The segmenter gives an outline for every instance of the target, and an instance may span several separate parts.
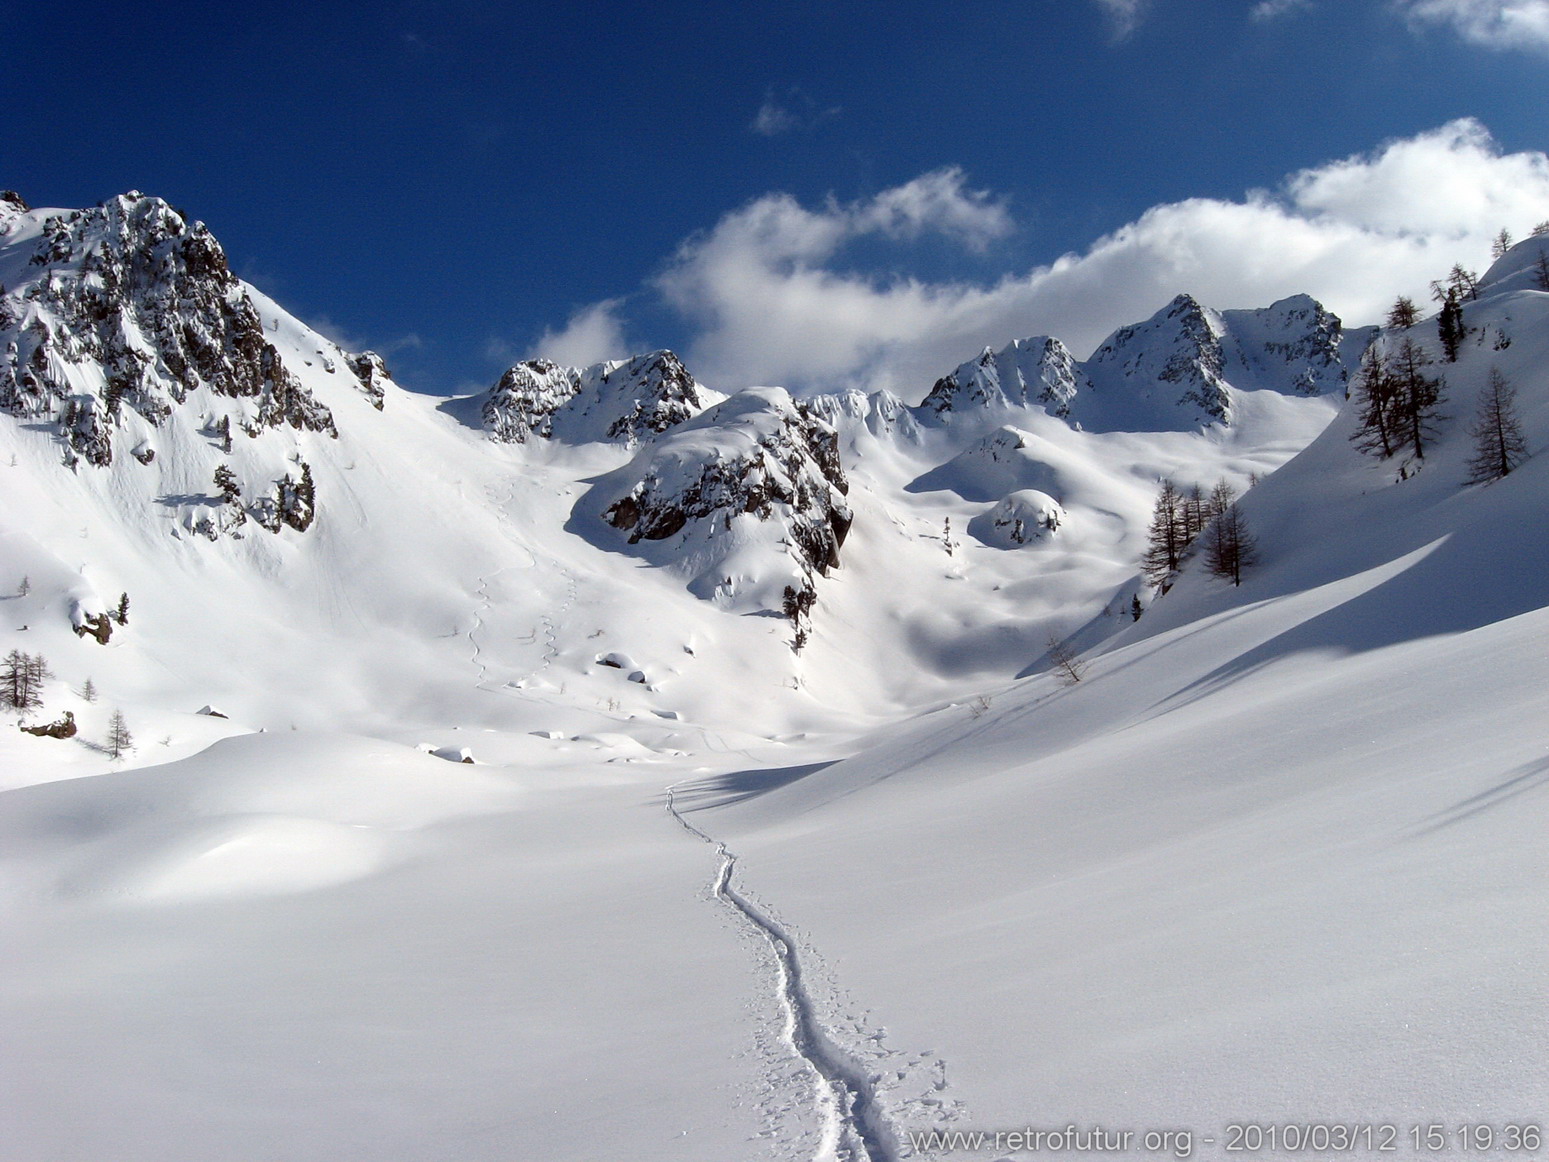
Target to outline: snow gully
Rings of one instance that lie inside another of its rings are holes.
[[[777,968],[777,992],[784,1018],[783,1041],[811,1070],[821,1127],[820,1140],[812,1162],[893,1162],[900,1157],[895,1138],[882,1115],[871,1078],[861,1066],[830,1040],[818,1020],[803,982],[802,969],[795,942],[788,932],[733,887],[731,881],[738,858],[721,843],[688,822],[675,806],[676,784],[667,788],[666,810],[687,832],[715,848],[721,862],[711,889],[715,898],[738,912],[768,943]]]

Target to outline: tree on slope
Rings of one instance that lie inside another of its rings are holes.
[[[1387,459],[1393,455],[1396,446],[1395,383],[1384,354],[1377,344],[1372,344],[1363,355],[1356,388],[1356,397],[1359,408],[1359,425],[1351,437],[1359,450]]]
[[[1439,336],[1447,362],[1456,362],[1461,345],[1467,334],[1467,328],[1464,322],[1462,308],[1457,294],[1449,289],[1437,318]]]
[[[42,705],[41,689],[44,682],[54,676],[43,655],[29,655],[13,648],[0,663],[0,700],[14,709],[24,711]]]
[[[1469,475],[1466,484],[1486,483],[1506,476],[1527,458],[1527,448],[1515,405],[1516,393],[1510,382],[1497,370],[1492,368],[1488,384],[1481,392],[1478,413],[1470,432],[1475,442],[1475,453],[1467,465]]]
[[[1398,330],[1406,329],[1417,324],[1419,320],[1419,311],[1413,300],[1406,296],[1400,296],[1389,311],[1385,324],[1386,328]]]
[[[1212,576],[1231,579],[1234,585],[1240,585],[1243,571],[1257,563],[1257,543],[1238,505],[1231,503],[1214,520],[1206,531],[1205,554],[1206,566]]]
[[[1397,434],[1400,444],[1407,446],[1416,459],[1423,459],[1425,447],[1435,441],[1437,425],[1441,418],[1439,408],[1444,399],[1442,379],[1426,375],[1424,370],[1432,361],[1416,343],[1406,338],[1393,364],[1394,408],[1397,421]]]
[[[111,758],[117,760],[123,757],[133,745],[133,738],[127,726],[126,720],[121,710],[115,709],[110,719],[106,746]]]
[[[1165,592],[1171,577],[1179,567],[1183,552],[1187,545],[1183,499],[1171,480],[1164,480],[1159,494],[1154,504],[1152,521],[1149,527],[1147,548],[1142,560],[1142,570],[1155,589]]]

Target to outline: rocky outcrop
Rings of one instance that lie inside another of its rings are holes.
[[[693,560],[696,573],[690,588],[728,604],[746,604],[745,597],[767,609],[784,610],[783,585],[811,593],[814,579],[835,567],[852,519],[835,429],[780,388],[759,388],[738,393],[646,446],[627,467],[600,480],[594,504],[603,521],[629,545],[673,541],[672,557]],[[742,576],[729,576],[723,566],[735,550],[741,561]]]
[[[1223,373],[1225,362],[1221,339],[1226,329],[1218,314],[1208,311],[1191,296],[1182,293],[1148,322],[1119,329],[1087,361],[1093,379],[1106,382],[1123,381],[1136,393],[1164,407],[1175,408],[1188,423],[1230,422],[1231,398]]]
[[[126,409],[156,428],[201,387],[234,402],[229,414],[250,435],[282,426],[337,436],[333,414],[292,374],[265,335],[258,309],[228,266],[223,250],[201,222],[191,223],[161,200],[130,192],[93,208],[35,218],[10,203],[9,231],[20,244],[29,229],[36,231],[24,279],[5,290],[0,312],[0,409],[20,418],[53,420],[73,455],[100,467],[113,462],[115,432]]]
[[[700,386],[673,352],[664,350],[580,369],[563,367],[543,359],[525,360],[506,371],[481,404],[482,425],[494,440],[520,443],[535,438],[560,440],[567,443],[606,441],[633,447],[692,418],[723,397]]]
[[[948,419],[957,412],[1018,407],[1039,407],[1060,418],[1068,417],[1074,399],[1090,386],[1080,365],[1060,340],[1043,336],[1015,341],[997,353],[987,346],[979,357],[937,381],[919,409],[927,418]]]
[[[381,356],[373,351],[368,350],[357,354],[346,356],[346,363],[358,382],[362,392],[377,410],[383,410],[385,401],[385,385],[392,382],[392,377]]]

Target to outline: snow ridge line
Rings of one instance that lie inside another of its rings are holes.
[[[721,862],[712,886],[712,895],[741,915],[768,943],[777,965],[777,990],[785,1020],[783,1038],[794,1054],[805,1062],[812,1072],[822,1130],[814,1162],[896,1162],[900,1157],[895,1138],[882,1113],[872,1080],[865,1069],[830,1040],[815,1013],[814,1005],[805,988],[797,946],[787,931],[733,887],[731,881],[738,857],[724,845],[687,821],[674,806],[677,784],[667,787],[666,811],[690,834],[715,848]]]

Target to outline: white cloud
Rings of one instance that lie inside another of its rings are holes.
[[[1549,158],[1540,152],[1503,155],[1479,123],[1465,120],[1289,176],[1277,191],[1252,192],[1239,200],[1195,199],[1158,206],[1075,255],[988,283],[938,282],[857,272],[841,262],[845,243],[862,235],[903,240],[926,231],[942,232],[967,247],[985,247],[1013,228],[1003,203],[966,187],[960,170],[936,171],[863,202],[806,207],[784,193],[761,197],[686,241],[654,287],[690,325],[692,338],[684,355],[696,375],[725,390],[760,382],[808,388],[887,386],[914,401],[940,376],[984,347],[1038,334],[1057,334],[1082,356],[1118,326],[1146,318],[1183,290],[1218,308],[1262,306],[1293,293],[1312,293],[1353,325],[1375,321],[1399,292],[1423,298],[1428,284],[1458,261],[1475,268],[1485,263],[1491,238],[1504,226],[1520,236],[1544,218],[1549,199]],[[601,334],[608,341],[583,344],[594,358],[624,353],[613,299],[579,313],[557,340]]]
[[[1313,0],[1261,0],[1250,10],[1250,16],[1254,21],[1266,22],[1307,10],[1313,7]]]
[[[627,356],[631,349],[624,333],[624,325],[617,312],[623,300],[618,297],[593,303],[575,312],[560,330],[547,329],[532,347],[529,356],[548,359],[563,366],[585,367],[603,361]]]
[[[1115,40],[1121,40],[1133,33],[1140,23],[1150,0],[1092,0],[1107,16]]]
[[[752,131],[764,136],[775,136],[795,130],[800,124],[798,117],[788,109],[778,104],[771,98],[766,98],[754,118],[750,126]]]
[[[1549,0],[1393,0],[1394,7],[1416,24],[1436,24],[1449,26],[1467,41],[1494,48],[1549,51]]]
[[[800,87],[792,85],[777,92],[773,87],[766,91],[764,100],[749,126],[750,131],[766,137],[773,137],[801,130],[809,130],[841,114],[840,107],[820,108],[815,100]]]

